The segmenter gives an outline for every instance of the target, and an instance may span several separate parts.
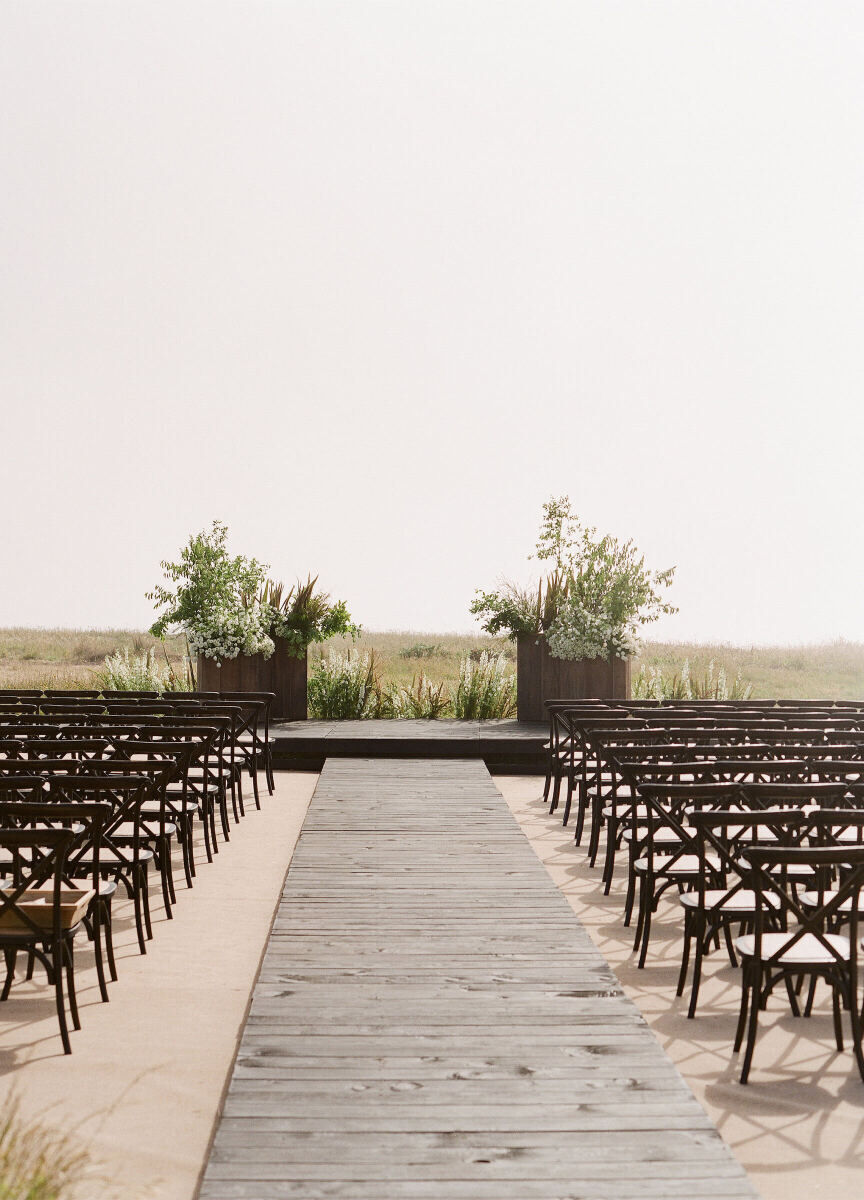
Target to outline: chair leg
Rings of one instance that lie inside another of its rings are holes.
[[[149,874],[147,865],[145,863],[140,870],[142,905],[143,916],[147,939],[152,940],[153,935],[150,904],[149,881]]]
[[[67,1022],[63,983],[63,946],[61,941],[53,946],[52,965],[54,980],[56,1009],[62,1042],[65,1054],[72,1054]]]
[[[629,927],[631,923],[633,910],[635,899],[636,875],[633,865],[634,860],[631,854],[628,858],[628,881],[623,918],[623,923],[625,927]]]
[[[69,1004],[74,1030],[80,1030],[81,1026],[78,1010],[74,974],[74,947],[70,937],[63,942],[66,965],[66,981]]]
[[[17,950],[13,948],[4,950],[4,954],[6,969],[6,975],[2,990],[0,993],[0,1002],[6,1001],[9,995],[14,977],[17,957]]]
[[[240,816],[240,812],[238,806],[238,782],[232,765],[230,769],[231,774],[230,789],[232,814],[235,824],[239,824]]]
[[[607,843],[602,878],[604,885],[604,894],[609,895],[614,874],[615,860],[618,838],[618,822],[616,817],[611,816],[606,819],[606,833]]]
[[[832,981],[833,1021],[834,1025],[835,1041],[838,1051],[842,1052],[844,1047],[843,1040],[840,995],[840,988],[837,981]]]
[[[553,760],[551,750],[548,758],[542,797],[544,802],[548,803],[551,788],[552,778],[552,764]]]
[[[140,953],[146,955],[146,941],[144,931],[142,898],[140,885],[133,888],[133,901],[135,924]]]
[[[742,1044],[747,1021],[750,990],[750,975],[752,971],[752,964],[745,962],[742,967],[741,988],[741,996],[738,1021],[734,1041],[734,1052],[739,1053]]]
[[[562,778],[561,764],[556,762],[554,766],[554,784],[552,789],[552,793],[550,807],[550,815],[556,811],[559,803]]]
[[[574,779],[572,771],[568,773],[566,798],[562,820],[562,824],[566,827],[568,825],[572,804],[574,789]]]
[[[98,895],[93,903],[91,915],[92,936],[93,942],[98,985],[102,1002],[108,1002],[109,998],[105,976],[103,956],[101,914],[101,906]]]
[[[654,907],[653,900],[653,895],[649,894],[646,900],[642,934],[642,940],[639,960],[637,965],[639,969],[644,968],[647,957],[647,953],[651,929],[652,915]]]
[[[259,787],[258,772],[257,754],[253,751],[251,774],[254,800],[256,809],[260,811],[261,807]]]
[[[753,992],[751,1000],[746,1049],[741,1074],[741,1083],[746,1084],[748,1080],[756,1041],[758,1021],[760,1006],[761,976],[761,967],[754,964],[753,975]]]
[[[706,937],[706,931],[703,923],[699,929],[696,939],[693,974],[691,989],[691,996],[687,1015],[689,1020],[695,1018],[698,1000],[698,995],[701,982],[701,975]]]
[[[207,806],[206,801],[202,801],[200,812],[200,818],[203,826],[204,834],[205,852],[208,863],[213,863],[213,849],[211,844],[210,823],[210,819]]]
[[[579,787],[578,800],[577,819],[574,837],[575,845],[581,846],[584,832],[585,820],[588,808],[587,795],[583,792],[580,781]]]
[[[853,1050],[861,1079],[864,1081],[864,1049],[862,1049],[862,1034],[860,1014],[857,1003],[856,990],[856,980],[850,979],[847,984],[848,992],[849,1008]]]
[[[228,802],[227,789],[223,786],[220,792],[219,803],[220,818],[224,838],[226,842],[230,842],[230,823],[228,809]]]
[[[694,927],[696,923],[695,914],[685,909],[682,957],[682,961],[676,991],[678,997],[682,996],[686,983],[689,961],[691,940],[694,935]]]
[[[101,927],[104,931],[105,937],[105,945],[111,981],[116,982],[118,978],[114,953],[112,915],[111,903],[110,898],[102,901],[101,916]]]
[[[807,997],[805,1004],[804,1013],[805,1017],[810,1017],[812,1013],[815,997],[817,977],[814,973],[810,978]]]
[[[731,966],[736,969],[738,965],[738,960],[735,950],[730,927],[728,920],[722,920],[725,943]]]
[[[178,834],[180,842],[183,867],[187,888],[193,888],[192,853],[192,823],[184,816],[178,819]]]
[[[799,1007],[795,990],[791,977],[787,975],[784,980],[790,1004],[790,1007],[793,1017],[797,1018],[801,1016],[801,1012]],[[763,1008],[765,1007],[763,1003]]]

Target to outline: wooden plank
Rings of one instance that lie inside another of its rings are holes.
[[[353,762],[358,757],[398,757],[406,760],[436,758],[480,758],[495,768],[518,770],[543,770],[543,745],[548,735],[546,721],[530,722],[511,720],[472,721],[443,719],[439,720],[274,721],[271,726],[271,740],[277,765],[299,768],[314,760]]]
[[[316,790],[279,906],[200,1193],[202,1200],[266,1200],[278,1197],[433,1200],[614,1200],[684,1197],[744,1200],[756,1193],[539,862],[479,760],[329,759]]]

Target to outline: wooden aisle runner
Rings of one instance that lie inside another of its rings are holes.
[[[669,1197],[739,1200],[756,1196],[746,1177],[536,857],[484,766],[476,760],[328,760],[315,793],[285,886],[202,1187],[201,1200],[338,1197],[359,1200],[618,1200]]]

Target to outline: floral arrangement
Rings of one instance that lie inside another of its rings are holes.
[[[492,635],[506,630],[510,637],[545,634],[551,654],[562,659],[630,657],[638,651],[638,631],[641,626],[677,610],[663,599],[661,590],[672,583],[675,567],[662,571],[650,571],[632,541],[623,542],[609,535],[598,537],[596,528],[584,526],[573,511],[568,497],[552,498],[543,507],[543,518],[534,557],[555,566],[536,589],[523,589],[506,581],[497,592],[477,592],[470,611],[481,619],[483,629]]]
[[[309,644],[339,634],[357,635],[359,628],[352,623],[344,602],[330,603],[328,595],[316,591],[317,579],[308,578],[306,585],[299,583],[286,594],[284,586],[267,578],[268,566],[253,558],[228,553],[226,525],[214,520],[211,529],[192,536],[181,552],[179,562],[161,562],[169,586],[158,585],[146,595],[163,611],[149,631],[162,639],[170,629],[180,629],[187,638],[190,654],[220,660],[259,654],[268,659],[274,653],[276,639],[287,641],[290,653],[301,658]]]
[[[257,600],[260,607],[269,614],[270,622],[269,631],[271,638],[285,640],[290,654],[301,658],[310,644],[323,642],[334,636],[341,635],[359,636],[360,627],[353,623],[344,601],[331,602],[328,594],[316,590],[317,578],[309,576],[305,584],[298,582],[284,595],[284,584],[267,580]]]

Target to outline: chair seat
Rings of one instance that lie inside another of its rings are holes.
[[[135,829],[133,823],[127,822],[116,827],[110,834],[111,840],[120,845],[129,845],[134,843],[135,835]],[[151,819],[150,825],[142,821],[140,835],[141,841],[151,838],[158,838],[161,834],[158,819]],[[166,837],[176,836],[176,825],[166,821],[164,831]]]
[[[612,805],[607,806],[602,809],[602,816],[607,819],[615,816],[620,820],[633,819],[634,813],[634,806],[625,800],[623,801],[619,798],[618,806]],[[647,817],[647,807],[643,804],[635,805],[635,817],[644,821]]]
[[[100,868],[113,869],[118,866],[132,866],[131,860],[124,858],[119,854],[106,845],[100,849]],[[147,848],[139,848],[139,859],[142,865],[150,863],[154,857],[153,851]],[[92,873],[93,865],[93,859],[77,859],[75,867]]]
[[[714,910],[723,914],[753,914],[755,910],[755,893],[751,890],[741,889],[728,897],[728,889],[709,889],[704,892],[705,908]],[[694,891],[681,894],[679,898],[681,903],[685,908],[692,909],[699,908],[700,894]],[[779,897],[765,894],[764,899],[765,904],[773,909],[780,908]]]
[[[829,965],[838,961],[813,933],[806,933],[778,959],[779,965],[799,966],[810,965],[814,966]],[[762,940],[762,960],[767,960],[779,952],[790,939],[791,933],[763,933]],[[838,934],[826,934],[825,939],[837,952],[843,961],[848,961],[850,957],[850,944],[848,938]],[[755,951],[755,935],[745,935],[735,939],[735,946],[740,955],[745,958],[753,958]]]
[[[667,826],[654,832],[654,843],[669,846],[675,846],[681,844],[681,839],[675,831]],[[632,828],[627,828],[622,835],[622,840],[626,843],[643,840],[644,834],[640,833],[637,838],[634,834]]]
[[[198,802],[190,797],[173,799],[169,796],[166,801],[166,815],[173,817],[193,816],[197,814],[200,806]],[[160,815],[160,805],[142,805],[140,812],[144,819],[158,819]]]
[[[205,786],[200,777],[196,778],[190,778],[189,782],[197,796],[206,790],[208,794],[216,796],[221,790],[218,784],[211,782]],[[179,782],[177,783],[168,783],[166,790],[166,794],[169,800],[174,796],[181,796],[184,790],[183,784]]]
[[[662,874],[668,870],[670,875],[679,876],[699,876],[701,869],[699,855],[654,855],[653,868],[655,873]],[[634,870],[641,874],[646,874],[649,869],[649,862],[647,858],[641,858],[634,863]],[[720,864],[718,857],[706,856],[706,861],[709,869],[719,870]]]
[[[827,890],[822,893],[807,890],[799,894],[799,898],[803,907],[816,908],[827,903],[838,894],[836,890]],[[837,911],[849,914],[852,910],[852,897],[850,893],[839,905]],[[858,914],[864,914],[864,893],[859,893]]]

